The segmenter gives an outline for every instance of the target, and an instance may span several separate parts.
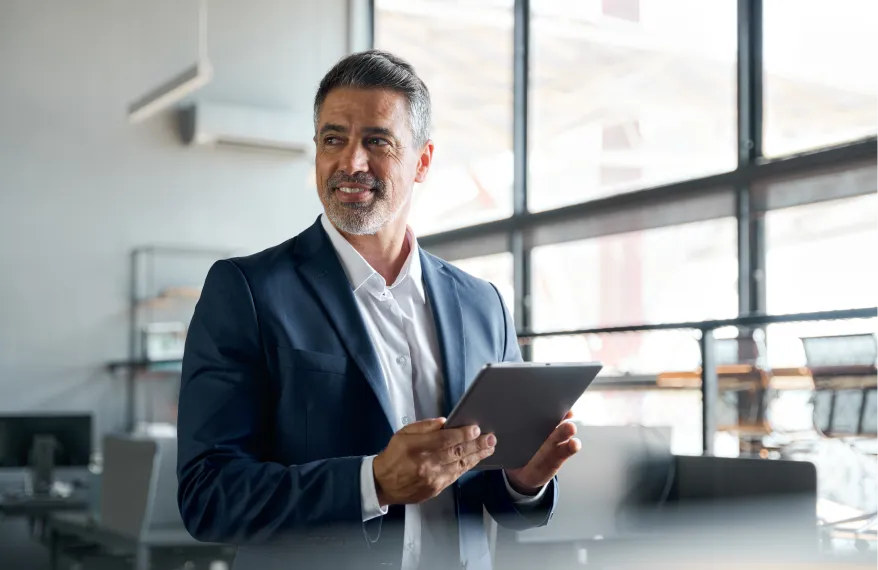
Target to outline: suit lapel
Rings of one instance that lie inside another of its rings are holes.
[[[303,260],[300,266],[300,270],[315,297],[321,303],[348,352],[364,375],[377,398],[391,427],[395,425],[393,419],[395,415],[390,401],[389,394],[376,352],[361,315],[348,279],[328,238],[325,234],[318,219],[317,223],[300,235],[295,251]]]
[[[462,311],[456,282],[441,262],[421,251],[420,255],[427,295],[437,331],[443,363],[443,371],[445,378],[445,415],[449,413],[462,396],[465,388],[465,338],[466,332],[463,327]]]

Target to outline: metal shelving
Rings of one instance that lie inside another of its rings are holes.
[[[137,422],[137,381],[147,375],[164,379],[178,378],[183,355],[168,357],[151,358],[144,341],[144,331],[148,326],[167,321],[181,324],[184,330],[188,325],[194,307],[200,295],[200,286],[210,266],[217,260],[231,256],[233,250],[187,246],[149,245],[133,249],[130,254],[130,271],[128,325],[128,353],[126,359],[107,362],[106,369],[113,375],[124,379],[126,387],[125,421],[127,430],[132,432]],[[148,405],[147,420],[152,420],[153,409]]]

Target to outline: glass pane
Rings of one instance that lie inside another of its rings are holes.
[[[426,182],[416,188],[410,224],[421,235],[506,217],[512,213],[513,157],[512,153],[513,47],[513,0],[375,0],[375,46],[403,57],[412,64],[431,92],[433,117],[432,138],[435,144],[434,161]]]
[[[625,425],[666,426],[672,428],[671,447],[675,454],[700,454],[702,449],[701,434],[702,417],[700,391],[696,389],[655,389],[659,371],[688,371],[696,369],[700,359],[698,345],[692,332],[682,331],[658,331],[660,332],[565,336],[535,339],[533,343],[533,360],[539,362],[599,361],[605,366],[600,378],[618,380],[629,385],[626,390],[616,390],[600,385],[592,386],[573,408],[577,421],[586,425]],[[632,389],[634,383],[642,384],[644,388]]]
[[[878,306],[878,270],[875,265],[875,253],[878,249],[878,193],[864,196],[771,211],[765,215],[766,257],[766,299],[769,313],[776,314],[839,310]],[[807,363],[801,337],[866,333],[878,332],[878,319],[792,323],[768,327],[767,337],[769,364],[774,367],[803,366]]]
[[[764,153],[772,157],[840,143],[875,134],[878,121],[878,73],[878,36],[875,32],[875,23],[878,19],[878,3],[873,0],[772,0],[764,3],[764,143]]]
[[[878,246],[878,228],[875,221],[878,214],[878,194],[771,211],[766,214],[766,283],[767,309],[770,314],[778,314],[869,307],[875,306],[878,287],[878,268],[875,263]]]
[[[534,248],[532,260],[533,320],[535,330],[567,330],[633,324],[688,321],[734,317],[737,312],[737,294],[736,223],[733,217]]]
[[[768,326],[766,336],[767,360],[770,369],[802,367],[808,364],[802,338],[812,337],[871,334],[876,331],[878,323],[875,319],[851,319],[850,320],[820,321],[776,324]]]
[[[512,253],[507,252],[497,254],[452,261],[453,265],[474,276],[488,281],[494,284],[499,291],[510,312],[514,314],[514,265]]]
[[[648,332],[577,335],[538,338],[534,340],[534,360],[544,362],[574,362],[597,361],[603,364],[602,376],[632,380],[654,381],[659,373],[697,370],[700,363],[700,353],[697,338],[693,331],[682,330],[678,331],[654,331]]]
[[[736,1],[730,0],[699,2],[691,0],[605,0],[596,3],[577,0],[532,0],[529,156],[529,209],[543,210],[637,189],[733,169],[736,163]]]

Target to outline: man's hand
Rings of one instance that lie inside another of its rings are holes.
[[[529,495],[534,495],[544,486],[549,483],[558,472],[564,463],[581,449],[581,444],[579,440],[574,438],[576,431],[576,427],[574,423],[567,421],[573,418],[572,412],[568,412],[561,423],[547,439],[527,465],[521,468],[506,471],[507,478],[513,489],[522,494]]]
[[[410,504],[419,503],[434,497],[481,461],[493,454],[496,438],[491,434],[481,436],[478,427],[473,426],[451,429],[442,429],[446,419],[438,418],[413,423],[404,427],[395,434],[385,450],[374,458],[373,470],[379,502],[382,507],[393,504]]]

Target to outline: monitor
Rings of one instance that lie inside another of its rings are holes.
[[[54,440],[54,467],[87,467],[90,462],[92,450],[92,414],[57,414],[29,415],[0,415],[0,468],[26,468],[32,466],[31,455],[35,441],[43,436],[51,436]]]

